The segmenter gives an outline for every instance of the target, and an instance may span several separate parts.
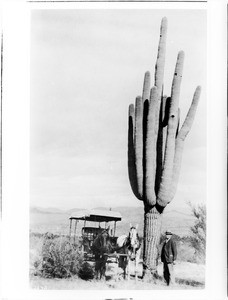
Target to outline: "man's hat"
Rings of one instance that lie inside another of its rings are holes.
[[[167,230],[165,234],[168,235],[172,235],[172,232],[168,231]]]

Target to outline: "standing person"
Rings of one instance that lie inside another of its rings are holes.
[[[164,267],[163,271],[165,282],[166,280],[167,285],[174,284],[175,284],[175,280],[174,269],[173,264],[174,266],[177,255],[176,244],[172,237],[172,233],[170,231],[166,231],[166,239],[162,248],[161,255],[161,260],[163,263],[163,267]]]

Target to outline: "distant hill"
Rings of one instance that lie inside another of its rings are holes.
[[[73,213],[82,209],[76,208],[67,210],[63,210],[56,208],[47,208],[31,207],[30,212],[30,230],[33,232],[38,232],[43,233],[48,231],[55,233],[61,233],[68,234],[69,230],[69,216]],[[176,210],[165,210],[163,216],[162,231],[170,230],[174,233],[180,236],[184,236],[190,233],[189,229],[194,223],[194,219],[189,210],[189,212],[180,211]],[[133,224],[138,224],[138,230],[141,237],[143,234],[144,210],[142,205],[139,207],[116,207],[111,210],[121,212],[122,217],[121,221],[117,223],[117,235],[126,234],[128,231],[131,222]],[[109,208],[100,207],[96,209],[109,210]],[[78,229],[80,231],[80,225]]]
[[[61,214],[66,213],[62,210],[57,208],[50,207],[46,208],[36,207],[31,207],[30,209],[30,213],[39,213],[50,214],[59,213]]]

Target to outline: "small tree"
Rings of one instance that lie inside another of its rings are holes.
[[[195,217],[195,221],[194,225],[190,228],[192,235],[190,239],[191,244],[194,249],[196,254],[199,259],[205,261],[206,240],[206,208],[205,204],[201,204],[197,206],[194,206],[196,207],[191,206],[193,216]]]

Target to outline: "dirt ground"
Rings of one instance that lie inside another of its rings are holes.
[[[130,280],[123,280],[121,276],[115,276],[120,273],[116,268],[116,264],[109,264],[107,268],[106,275],[106,280],[95,280],[86,281],[79,278],[75,277],[68,279],[49,279],[43,278],[36,276],[31,275],[30,280],[30,284],[31,288],[36,289],[46,289],[50,290],[55,289],[65,290],[72,289],[85,290],[92,289],[96,290],[111,289],[118,289],[122,290],[126,289],[133,290],[141,290],[164,289],[200,289],[204,288],[204,284],[205,266],[191,263],[184,262],[180,262],[175,265],[176,284],[173,286],[166,286],[165,281],[159,280],[155,283],[144,282],[139,277],[137,282],[135,281],[134,272],[134,268],[135,267],[131,266],[131,274]],[[158,269],[158,275],[162,276],[162,264],[159,264]],[[138,271],[138,275],[141,276],[142,266]]]

